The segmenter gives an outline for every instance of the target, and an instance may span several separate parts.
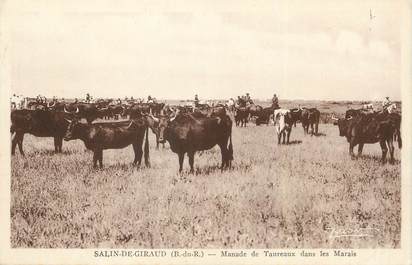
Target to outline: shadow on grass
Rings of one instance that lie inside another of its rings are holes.
[[[57,156],[66,155],[70,155],[75,153],[77,153],[71,150],[65,150],[61,151],[63,152],[57,153],[53,150],[37,150],[31,153],[26,154],[26,156],[30,158],[31,157],[35,157],[40,155],[43,156],[51,156],[55,155]]]
[[[314,133],[312,136],[312,134],[310,131],[308,134],[304,134],[306,138],[307,137],[312,137],[313,136],[318,137],[327,136],[326,134],[322,133]]]
[[[357,156],[353,157],[353,160],[378,163],[383,165],[386,164],[393,165],[397,165],[401,164],[401,161],[397,159],[394,160],[393,164],[390,163],[390,158],[386,157],[386,162],[384,163],[382,163],[380,154],[379,156],[375,155],[364,154],[360,156],[355,155]]]
[[[152,167],[148,166],[150,167],[145,166],[144,161],[140,166],[134,165],[133,165],[132,161],[123,163],[107,164],[106,165],[103,161],[103,168],[99,168],[101,166],[93,167],[93,162],[91,158],[89,162],[89,160],[86,161],[86,166],[89,173],[97,173],[99,172],[104,173],[108,173],[116,175],[120,172],[124,173],[128,172],[130,173],[135,171],[139,171],[149,169]]]
[[[224,168],[223,171],[221,170],[220,163],[215,165],[208,166],[202,167],[196,167],[196,164],[195,166],[194,173],[191,173],[189,167],[184,167],[182,172],[180,173],[178,172],[178,168],[176,168],[176,172],[177,176],[180,176],[177,178],[181,178],[185,179],[186,176],[192,176],[190,175],[197,176],[202,176],[220,173],[223,172],[230,172],[234,171],[238,172],[241,171],[246,172],[250,170],[252,166],[251,164],[243,163],[234,164],[232,160],[232,166],[229,168]]]
[[[300,144],[303,142],[300,140],[292,140],[294,141],[290,141],[288,145],[293,145]]]
[[[291,140],[293,141],[289,141],[289,143],[285,143],[277,144],[277,146],[282,146],[295,145],[300,144],[303,142],[300,140]]]
[[[142,164],[140,166],[136,165],[133,165],[132,161],[129,162],[112,164],[103,164],[103,168],[101,170],[99,167],[94,169],[91,162],[90,167],[93,169],[91,170],[102,171],[111,171],[116,172],[120,170],[123,171],[138,170],[149,169],[152,167],[148,166],[150,167],[145,166],[144,162],[142,160]]]

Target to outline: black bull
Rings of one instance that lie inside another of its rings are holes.
[[[98,108],[96,104],[90,103],[70,103],[72,104],[67,104],[63,107],[65,112],[74,114],[78,117],[81,118],[85,118],[88,124],[90,124],[95,120],[98,118],[102,118],[110,114],[110,110],[109,108],[99,109]]]
[[[165,107],[165,103],[137,103],[139,104],[135,104],[131,105],[124,109],[122,115],[130,115],[131,118],[144,114],[148,114],[151,113],[155,115],[160,115],[162,111]]]
[[[349,152],[352,157],[354,156],[353,148],[358,144],[358,156],[362,155],[363,148],[364,144],[371,144],[379,142],[382,150],[382,155],[381,159],[382,163],[386,163],[386,156],[389,148],[390,158],[390,162],[394,163],[394,148],[393,141],[395,138],[398,142],[398,147],[401,148],[402,144],[400,131],[401,121],[401,116],[398,114],[365,114],[354,117],[337,119],[334,119],[338,121],[335,123],[339,128],[339,135],[346,138],[349,144]]]
[[[196,151],[209,150],[217,144],[221,150],[222,159],[221,170],[231,166],[231,162],[233,159],[233,149],[231,136],[232,126],[232,122],[229,116],[225,115],[208,117],[201,114],[178,114],[176,117],[171,119],[167,117],[153,118],[160,123],[158,131],[159,135],[159,141],[162,142],[168,141],[173,152],[178,154],[179,162],[179,172],[181,172],[183,168],[184,155],[187,153],[189,158],[190,171],[194,173],[194,155]]]
[[[304,134],[308,134],[309,132],[309,126],[311,129],[311,133],[312,137],[315,133],[316,136],[318,133],[318,129],[320,117],[320,111],[315,108],[303,108],[301,114],[301,120],[302,126],[304,130]]]
[[[10,132],[15,134],[12,140],[12,145],[11,152],[14,156],[16,145],[18,145],[21,154],[24,155],[23,146],[23,142],[24,134],[27,133],[31,134],[37,137],[54,137],[55,152],[62,152],[62,140],[69,124],[65,119],[72,115],[57,111],[33,110],[15,110],[11,112],[11,125]]]
[[[136,162],[140,166],[143,153],[142,148],[144,138],[146,133],[146,139],[144,149],[144,153],[145,163],[148,168],[150,166],[149,157],[148,125],[147,121],[143,116],[142,118],[125,122],[100,123],[86,124],[81,123],[76,119],[70,122],[66,133],[64,137],[66,141],[77,139],[83,140],[86,148],[93,151],[93,167],[97,167],[97,161],[102,169],[103,165],[103,150],[108,149],[119,149],[124,148],[132,144],[135,156],[133,163],[135,166]]]

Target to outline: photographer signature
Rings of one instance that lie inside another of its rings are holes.
[[[341,228],[335,228],[327,227],[326,230],[330,232],[330,237],[332,238],[347,237],[372,237],[377,236],[378,233],[379,235],[380,229],[371,227],[361,228],[362,227],[358,227],[352,228],[354,227],[345,228],[347,227]]]

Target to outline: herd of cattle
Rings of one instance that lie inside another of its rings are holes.
[[[305,134],[317,135],[320,116],[320,111],[315,108],[306,108],[282,109],[277,106],[273,106],[264,108],[254,104],[243,107],[220,104],[212,106],[201,104],[197,106],[172,106],[160,103],[113,104],[109,101],[104,100],[94,103],[68,103],[58,102],[33,104],[31,109],[11,110],[11,127],[12,141],[11,152],[14,156],[16,145],[24,156],[23,145],[24,134],[28,133],[38,137],[54,137],[55,152],[62,152],[62,145],[63,139],[67,141],[78,139],[84,142],[86,148],[93,151],[93,167],[103,167],[103,149],[119,149],[133,144],[134,156],[133,164],[140,165],[144,153],[145,165],[150,167],[149,154],[149,142],[148,135],[150,130],[155,134],[157,144],[168,142],[172,151],[178,155],[179,161],[179,172],[183,169],[184,156],[187,152],[191,172],[194,171],[194,155],[196,151],[201,151],[210,149],[216,145],[220,147],[222,159],[221,169],[229,168],[233,159],[232,132],[232,118],[237,126],[246,126],[247,122],[254,118],[256,125],[274,123],[278,139],[278,144],[288,144],[292,128],[300,120]],[[382,162],[385,162],[388,149],[390,153],[390,162],[394,163],[394,148],[393,141],[397,141],[400,149],[402,144],[401,135],[401,114],[386,110],[378,112],[351,109],[346,112],[345,117],[339,118],[332,117],[339,129],[339,135],[346,137],[349,144],[349,154],[354,157],[353,148],[358,144],[358,155],[362,154],[363,144],[380,143],[382,151]],[[122,121],[100,122],[94,122],[97,118],[106,119],[112,118],[116,119],[120,116],[128,119]],[[82,123],[80,119],[85,119],[88,123]]]

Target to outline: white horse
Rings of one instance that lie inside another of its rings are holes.
[[[229,99],[226,103],[226,105],[229,110],[229,111],[233,112],[235,108],[235,104],[236,104],[234,100],[235,99],[230,98],[232,99]]]
[[[394,103],[390,104],[390,105],[386,107],[386,109],[388,112],[389,113],[393,113],[396,108],[397,110],[397,106],[396,103]]]
[[[12,96],[10,99],[11,105],[11,109],[22,109],[26,108],[27,100],[21,95],[17,96]]]

